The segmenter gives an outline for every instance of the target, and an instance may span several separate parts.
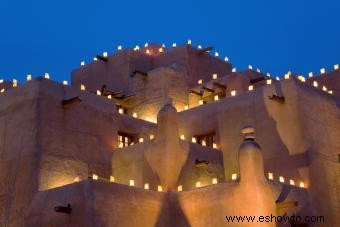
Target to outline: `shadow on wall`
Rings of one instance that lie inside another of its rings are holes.
[[[190,224],[182,209],[178,199],[178,197],[176,193],[167,192],[164,194],[162,206],[155,226],[158,227],[170,227],[177,226],[186,227],[190,227]]]

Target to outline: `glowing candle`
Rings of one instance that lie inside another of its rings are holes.
[[[236,91],[234,90],[231,91],[231,96],[235,96],[236,95]]]
[[[335,64],[337,65],[334,65],[334,70],[338,70],[339,68],[339,64]]]
[[[217,73],[213,73],[215,74],[212,74],[212,79],[217,79],[218,76]]]
[[[282,183],[286,182],[285,181],[284,177],[280,176],[279,179],[280,182]]]
[[[238,69],[234,68],[233,67],[232,72],[237,72],[237,70]]]
[[[85,85],[81,84],[80,86],[80,90],[85,91],[83,90],[87,90],[86,89]]]
[[[130,186],[134,186],[135,184],[134,180],[129,180],[129,184]]]
[[[50,79],[49,73],[45,73],[44,76],[45,79]]]
[[[32,80],[32,75],[30,74],[28,74],[26,80],[28,81]]]
[[[197,181],[195,185],[196,187],[197,188],[201,187],[201,182],[199,180],[198,183]]]
[[[163,191],[162,186],[158,185],[157,190],[159,191],[157,192],[162,192]]]
[[[142,143],[144,142],[144,139],[143,138],[139,138],[139,142]]]
[[[290,185],[295,185],[295,184],[294,180],[290,179]]]
[[[224,61],[228,62],[230,60],[228,59],[230,58],[226,57],[225,56]]]
[[[192,137],[192,141],[191,139],[192,143],[196,143],[197,141],[196,137]]]
[[[217,149],[217,144],[215,143],[213,143],[213,148],[216,149]]]
[[[318,82],[317,81],[313,81],[313,85],[314,87],[318,87]]]
[[[249,91],[252,91],[254,89],[253,85],[250,85],[248,88]]]
[[[199,100],[199,105],[203,105],[204,104],[203,100]]]
[[[63,85],[68,85],[68,81],[64,80],[63,83]]]
[[[97,180],[98,180],[98,175],[94,174],[92,175],[92,179]]]
[[[112,176],[110,176],[110,182],[115,182],[115,178]]]
[[[123,108],[119,108],[118,110],[119,114],[124,114],[124,109]]]
[[[185,135],[182,134],[180,137],[181,140],[185,140]]]
[[[187,39],[187,44],[190,45],[192,44],[192,40],[190,38],[188,41]]]
[[[81,61],[80,65],[83,66],[85,65],[85,61]]]
[[[172,46],[174,48],[178,45],[175,43],[173,43]]]
[[[119,45],[117,48],[119,51],[122,50],[122,45]]]
[[[149,184],[147,183],[144,184],[144,189],[149,190]]]
[[[320,71],[321,74],[324,74],[326,72],[325,68],[321,68]]]
[[[248,65],[248,69],[252,70],[253,69],[252,65]]]
[[[302,188],[306,187],[304,186],[306,185],[302,182],[301,181],[299,186]]]
[[[133,115],[134,118],[138,118],[136,117],[138,116],[136,112],[134,112]]]
[[[308,75],[309,77],[313,77],[313,72],[309,72]]]
[[[273,173],[269,172],[268,174],[268,178],[269,180],[273,180]]]
[[[182,185],[180,185],[177,187],[177,191],[180,191],[178,192],[183,191],[183,189]]]
[[[107,57],[108,55],[108,53],[107,52],[103,52],[103,57]]]
[[[217,178],[213,178],[212,180],[212,184],[217,184],[218,183],[218,179]]]
[[[218,51],[217,53],[216,51],[214,55],[216,56],[214,57],[216,57],[220,56],[219,55]]]
[[[199,79],[197,83],[199,84],[202,84],[203,82],[203,80],[201,79],[200,80]]]
[[[214,101],[218,101],[219,100],[219,96],[217,95],[214,96]]]
[[[187,106],[186,104],[184,107],[184,110],[188,110],[189,108],[188,104]]]
[[[267,81],[266,79],[266,84],[269,85],[273,82],[271,81],[273,80],[269,79]]]
[[[97,95],[101,96],[101,92],[102,91],[98,90],[96,92]]]
[[[152,140],[154,139],[154,135],[152,134],[151,133],[149,137],[151,141]]]
[[[232,175],[232,180],[236,180],[237,179],[237,175],[238,174],[234,173]]]

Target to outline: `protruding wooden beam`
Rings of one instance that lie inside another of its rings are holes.
[[[63,100],[62,103],[63,108],[67,109],[72,107],[73,106],[77,105],[77,104],[81,103],[81,99],[77,96],[75,97],[74,97],[70,99]]]
[[[144,77],[144,78],[148,76],[148,73],[142,71],[136,70],[132,73],[131,77],[132,76],[139,76]]]
[[[211,93],[212,93],[216,92],[212,89],[208,88],[204,86],[202,86],[202,89],[207,91]]]
[[[96,58],[105,62],[109,61],[108,60],[108,58],[100,55],[96,55]]]
[[[285,102],[285,98],[282,96],[278,96],[274,94],[275,95],[269,96],[268,97],[268,98],[274,101],[276,101],[280,103],[284,103]]]
[[[226,88],[226,86],[222,84],[217,82],[213,82],[213,86],[215,86],[225,90]]]
[[[210,51],[213,50],[213,47],[207,47],[199,50],[199,54],[202,54]]]
[[[72,212],[72,208],[70,204],[66,205],[68,206],[58,206],[54,207],[55,212],[70,214]]]
[[[199,96],[203,96],[203,93],[198,92],[193,90],[190,90],[189,93],[195,94]]]

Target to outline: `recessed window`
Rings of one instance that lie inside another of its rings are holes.
[[[133,136],[129,134],[120,132],[118,132],[118,145],[120,148],[129,146],[133,144]]]
[[[213,148],[214,144],[216,144],[216,133],[214,132],[212,133],[210,133],[202,135],[195,136],[197,143],[202,144],[200,145],[205,146]]]

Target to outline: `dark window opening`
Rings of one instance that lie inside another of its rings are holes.
[[[216,144],[216,133],[215,132],[211,133],[202,135],[199,135],[195,137],[197,142],[198,143],[202,145],[202,146],[206,146],[209,147],[214,148],[214,144]]]
[[[134,140],[132,139],[134,139],[132,135],[126,133],[118,132],[118,145],[120,148],[125,147],[132,145]]]

